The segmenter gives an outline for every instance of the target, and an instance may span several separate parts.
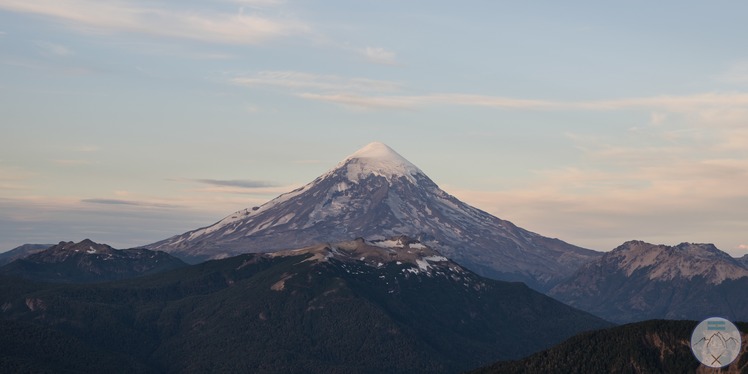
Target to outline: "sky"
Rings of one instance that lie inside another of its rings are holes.
[[[51,243],[88,238],[120,248],[139,246],[211,224],[237,210],[258,205],[309,182],[373,140],[384,142],[424,171],[439,187],[468,203],[529,230],[603,252],[634,239],[670,245],[686,242],[712,243],[736,257],[748,253],[748,22],[748,4],[737,1],[633,1],[620,4],[594,1],[512,1],[163,0],[0,0],[0,252],[25,243]]]

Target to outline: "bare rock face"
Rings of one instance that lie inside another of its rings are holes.
[[[259,207],[241,210],[210,226],[184,233],[147,246],[168,252],[192,262],[250,252],[263,252],[302,247],[316,243],[346,240],[353,237],[375,240],[401,235],[416,239],[479,274],[496,279],[525,282],[533,288],[546,290],[588,261],[600,257],[600,253],[575,246],[525,230],[462,202],[442,190],[417,167],[382,143],[371,143],[345,159],[334,168],[305,186],[280,196]]]
[[[748,288],[748,270],[739,261],[711,244],[682,243],[676,246],[656,245],[638,241],[629,241],[598,259],[585,265],[570,278],[560,283],[550,290],[549,295],[574,306],[615,322],[628,322],[656,318],[701,320],[715,315],[725,316],[738,321],[748,320],[748,298],[745,293]]]

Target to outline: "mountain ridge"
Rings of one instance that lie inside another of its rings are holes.
[[[153,368],[163,372],[314,372],[337,373],[360,372],[419,372],[452,373],[469,369],[500,359],[518,358],[547,347],[581,331],[607,327],[612,324],[561,303],[522,284],[486,279],[460,266],[412,238],[398,237],[369,242],[362,239],[322,243],[295,250],[262,254],[247,254],[203,263],[134,279],[90,285],[57,285],[30,283],[0,276],[0,319],[20,323],[33,323],[36,328],[64,333],[66,338],[96,347],[109,356],[115,352],[134,367]],[[5,336],[0,336],[0,345],[10,344]],[[11,329],[9,336],[23,336]]]
[[[85,239],[77,243],[73,242],[61,242],[46,249],[9,263],[0,268],[0,275],[19,277],[37,281],[63,283],[79,283],[102,282],[135,277],[178,268],[186,265],[184,262],[166,253],[142,248],[118,250],[108,245],[94,242],[89,239]]]
[[[628,241],[600,258],[583,265],[578,271],[552,288],[547,294],[569,304],[615,322],[622,323],[661,318],[699,320],[715,315],[722,315],[732,320],[748,320],[748,300],[744,294],[748,286],[748,270],[736,259],[711,244],[683,243],[673,246],[651,244],[641,241]]]

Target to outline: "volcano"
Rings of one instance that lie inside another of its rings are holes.
[[[375,142],[367,145],[343,160],[334,168],[303,187],[279,196],[261,206],[240,210],[209,226],[190,231],[152,244],[146,247],[167,252],[191,262],[227,257],[243,253],[269,252],[326,242],[342,241],[354,239],[381,240],[402,235],[413,238],[477,273],[493,279],[525,282],[531,287],[544,292],[584,264],[600,256],[599,252],[579,247],[520,228],[510,222],[468,205],[442,190],[420,169],[383,143]]]

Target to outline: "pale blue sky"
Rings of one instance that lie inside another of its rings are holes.
[[[0,251],[22,244],[88,238],[120,247],[137,246],[212,223],[234,211],[259,204],[310,181],[370,141],[383,141],[421,168],[446,191],[471,204],[533,231],[593,249],[609,250],[630,238],[660,243],[711,242],[736,256],[748,252],[748,93],[747,6],[740,2],[629,2],[615,6],[601,2],[415,1],[331,1],[257,0],[172,1],[0,0]]]

